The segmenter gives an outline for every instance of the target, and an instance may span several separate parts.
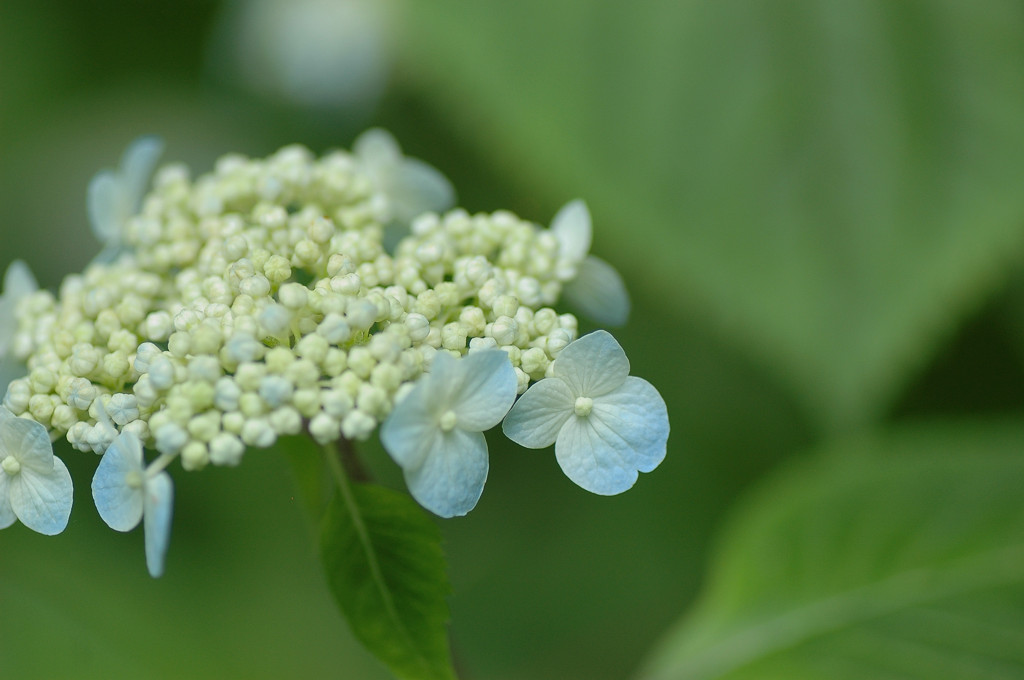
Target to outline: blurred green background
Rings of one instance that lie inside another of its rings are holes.
[[[582,196],[595,216],[595,252],[623,272],[636,305],[631,323],[616,333],[637,374],[654,382],[668,402],[673,431],[665,463],[620,498],[589,496],[562,476],[550,451],[528,452],[491,437],[491,474],[480,506],[466,518],[441,522],[453,585],[451,628],[457,665],[464,678],[809,678],[1024,678],[1024,124],[1024,5],[1017,2],[670,2],[330,0],[147,3],[4,0],[0,10],[0,268],[21,257],[51,289],[99,252],[85,217],[85,186],[138,135],[155,132],[167,140],[166,156],[204,173],[223,152],[264,155],[295,141],[322,153],[376,124],[392,131],[409,154],[426,160],[449,176],[469,211],[507,209],[545,225],[564,202]],[[252,451],[238,469],[174,473],[178,494],[166,576],[157,582],[145,576],[141,531],[125,536],[107,530],[93,510],[87,484],[96,460],[59,448],[77,483],[75,511],[66,533],[47,540],[17,525],[0,534],[0,678],[388,677],[355,642],[332,605],[284,455]],[[400,488],[400,475],[380,450],[370,450],[371,464],[385,481]]]

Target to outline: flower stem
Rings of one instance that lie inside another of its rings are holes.
[[[344,470],[351,479],[356,482],[370,482],[372,480],[358,456],[353,441],[343,437],[338,441],[336,453]]]

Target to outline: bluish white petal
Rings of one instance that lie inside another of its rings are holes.
[[[560,432],[555,446],[556,460],[568,478],[585,490],[602,495],[614,495],[632,488],[638,477],[638,471],[628,463],[630,451],[624,443],[604,428],[596,428],[593,420],[574,416],[565,424]]]
[[[395,221],[407,223],[423,212],[441,212],[453,206],[455,201],[454,188],[444,175],[423,161],[403,156],[400,147],[391,134],[384,130],[376,128],[365,132],[356,139],[353,145],[353,151],[378,188],[387,198]]]
[[[564,380],[577,396],[583,396],[592,398],[608,393],[622,385],[629,373],[629,362],[622,348],[610,334],[603,330],[599,330],[584,336],[568,345],[558,355],[554,365],[554,375]]]
[[[123,155],[121,163],[121,180],[123,184],[126,203],[129,213],[126,218],[138,213],[152,174],[164,149],[164,143],[159,137],[151,136],[145,136],[137,139],[127,148]]]
[[[498,424],[511,408],[517,394],[517,379],[506,352],[499,350],[486,350],[467,355],[455,361],[454,372],[456,381],[447,406],[457,415],[457,428],[482,432]]]
[[[424,379],[402,400],[398,403],[382,426],[380,432],[380,440],[385,449],[398,465],[404,468],[418,467],[429,453],[431,439],[438,427],[437,404],[431,400],[428,390],[429,384]]]
[[[122,242],[124,226],[128,219],[139,212],[144,194],[163,148],[163,141],[156,137],[148,136],[135,140],[126,150],[122,157],[120,168],[116,172],[103,171],[94,176],[88,188],[87,209],[94,234],[109,247],[100,257],[111,257]]]
[[[585,316],[602,325],[621,326],[627,322],[631,306],[630,299],[624,283],[618,272],[607,262],[591,255],[586,257],[578,268],[576,277],[563,286],[563,296],[567,302],[576,308]]]
[[[592,241],[592,225],[590,215],[585,203],[581,199],[576,199],[562,207],[552,220],[551,229],[561,245],[560,253],[570,259],[575,260],[583,260],[589,252]]]
[[[599,421],[601,425],[617,435],[633,452],[628,462],[641,472],[650,472],[658,466],[664,458],[670,429],[666,405],[661,395],[651,383],[638,377],[629,376],[620,388],[608,394],[595,398],[590,419]]]
[[[34,292],[38,289],[38,284],[28,265],[24,262],[20,260],[16,260],[9,265],[4,278],[3,297],[18,300]]]
[[[0,529],[6,528],[12,525],[17,519],[10,502],[9,491],[9,478],[0,468]]]
[[[147,481],[145,487],[144,527],[147,568],[152,577],[157,578],[163,574],[165,557],[168,548],[173,510],[173,483],[168,472],[160,472]]]
[[[110,171],[102,171],[93,177],[88,187],[87,200],[87,211],[94,234],[103,243],[117,245],[120,241],[120,233],[122,221],[125,217],[125,208],[118,180],[114,173]]]
[[[138,438],[130,433],[123,433],[116,438],[103,456],[92,479],[92,492],[94,501],[101,518],[112,528],[118,531],[129,531],[137,526],[143,515],[144,503],[144,475],[142,445]]]
[[[0,297],[0,360],[4,359],[17,328],[17,322],[15,316],[16,307],[20,300],[38,289],[36,281],[27,265],[19,260],[11,263],[4,276],[3,293]]]
[[[353,152],[371,173],[387,172],[389,167],[396,166],[401,160],[402,156],[400,148],[397,142],[391,134],[385,130],[378,128],[373,128],[362,133],[353,143]]]
[[[574,416],[567,421],[560,432],[555,447],[556,459],[567,476],[582,488],[599,495],[614,495],[631,488],[638,477],[638,471],[650,471],[664,458],[668,429],[667,413],[663,401],[654,388],[640,378],[630,378],[622,389],[613,394],[594,400],[593,412],[587,417]]]
[[[557,378],[546,378],[534,384],[520,397],[503,421],[503,431],[508,438],[522,446],[535,449],[543,448],[554,444],[563,425],[574,413],[574,404],[576,397],[565,382]]]
[[[8,479],[8,493],[11,507],[19,520],[29,528],[45,535],[57,535],[67,527],[73,501],[73,487],[70,474],[64,463],[58,458],[53,457],[52,468],[48,473],[41,473],[33,467],[23,466],[18,474]]]
[[[438,170],[426,163],[414,158],[406,158],[387,189],[395,219],[401,222],[411,222],[416,216],[426,212],[442,212],[451,208],[455,203],[455,191],[449,180]]]
[[[444,518],[465,515],[475,507],[482,493],[488,471],[488,457],[485,436],[479,432],[468,432],[457,429],[445,433],[437,429],[429,440],[429,450],[421,465],[415,468],[405,470],[405,480],[412,496],[425,508]]]
[[[0,418],[0,460],[10,455],[14,456],[24,470],[29,469],[40,475],[48,475],[54,469],[55,461],[51,442],[46,428],[38,422],[13,416],[7,409],[0,409],[3,414]]]

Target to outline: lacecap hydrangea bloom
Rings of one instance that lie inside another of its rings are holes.
[[[380,435],[383,446],[404,472],[411,493],[423,506],[444,517],[466,514],[477,504],[488,473],[485,432],[503,421],[509,437],[531,447],[556,445],[556,456],[571,480],[598,494],[620,493],[664,458],[669,425],[664,404],[650,383],[629,376],[625,354],[607,332],[580,337],[577,318],[556,308],[565,292],[612,323],[624,321],[629,302],[620,278],[607,263],[592,265],[590,216],[582,202],[569,203],[549,230],[505,211],[475,215],[451,206],[455,194],[439,172],[403,155],[389,134],[376,130],[356,142],[356,152],[335,151],[319,158],[301,146],[286,147],[264,160],[224,155],[212,173],[195,178],[181,164],[164,165],[148,180],[163,145],[149,137],[131,146],[119,170],[98,175],[89,192],[89,216],[106,249],[83,273],[66,276],[56,293],[21,285],[0,303],[3,347],[23,368],[2,399],[7,418],[34,428],[30,448],[9,445],[6,488],[15,515],[26,507],[10,489],[16,465],[64,468],[44,445],[61,438],[79,452],[102,456],[91,487],[101,518],[121,532],[144,522],[150,573],[162,574],[172,511],[171,465],[190,471],[239,464],[247,450],[271,448],[284,435],[305,435],[324,447],[338,447]],[[398,220],[406,231],[393,247],[384,247],[384,229]],[[58,512],[38,530],[62,529]],[[47,481],[58,497],[65,487]]]

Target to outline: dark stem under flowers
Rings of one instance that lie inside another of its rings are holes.
[[[373,481],[359,457],[353,442],[342,436],[338,441],[337,446],[338,457],[346,473],[351,480],[360,483],[365,483]]]

